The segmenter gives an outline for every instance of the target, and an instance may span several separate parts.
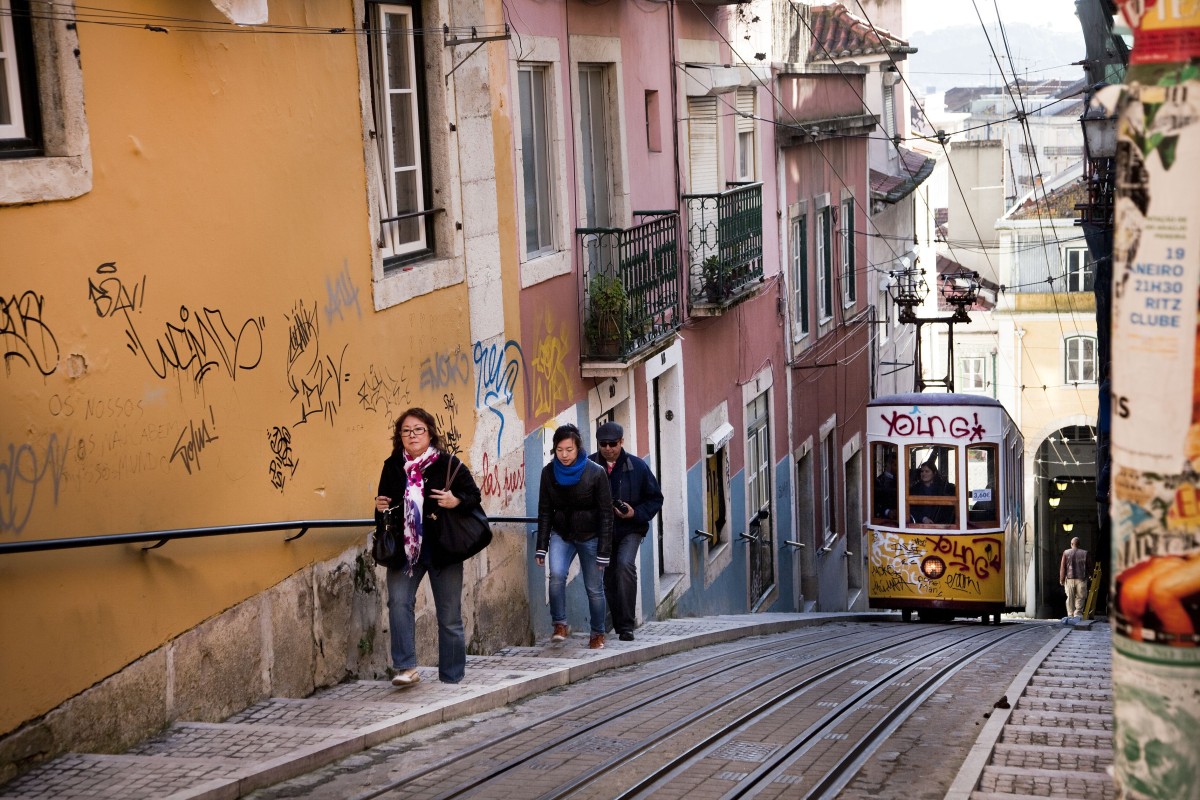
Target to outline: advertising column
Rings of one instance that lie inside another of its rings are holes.
[[[1200,206],[1197,202],[1197,179],[1200,174],[1200,72],[1190,59],[1200,54],[1200,7],[1195,3],[1139,0],[1120,4],[1135,35],[1127,84],[1115,100],[1119,116],[1113,262],[1112,379],[1113,400],[1112,451],[1114,767],[1118,796],[1133,798],[1200,798],[1200,560],[1200,331],[1197,326],[1200,297]]]

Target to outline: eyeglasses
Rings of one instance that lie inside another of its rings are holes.
[[[400,434],[405,437],[418,437],[427,433],[428,429],[424,427],[418,427],[416,428],[409,428],[401,429]]]
[[[613,447],[617,446],[619,442],[615,440],[602,440],[598,442],[600,447]]]

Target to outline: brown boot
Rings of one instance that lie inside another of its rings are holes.
[[[605,634],[593,634],[590,638],[588,648],[594,650],[603,649],[605,646]]]
[[[567,639],[570,635],[570,627],[564,623],[555,623],[553,633],[551,638],[551,642],[558,643]]]

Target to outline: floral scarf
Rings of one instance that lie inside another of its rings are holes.
[[[420,555],[423,531],[423,513],[424,491],[423,470],[438,458],[440,452],[431,446],[425,452],[413,459],[404,453],[404,468],[407,478],[403,501],[404,517],[403,533],[404,549],[407,559],[406,573],[411,577],[415,565]]]

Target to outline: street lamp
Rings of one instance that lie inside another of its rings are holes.
[[[917,317],[916,308],[924,304],[930,290],[924,274],[907,256],[900,259],[901,269],[890,274],[894,281],[888,284],[888,292],[898,309],[897,319],[900,323],[916,325],[914,364],[914,392],[922,392],[929,385],[943,386],[950,392],[954,391],[953,367],[954,363],[953,346],[953,324],[958,323],[969,323],[971,320],[967,309],[976,302],[980,285],[978,273],[965,269],[939,276],[940,292],[945,301],[955,309],[953,315],[928,318]],[[947,367],[946,378],[926,380],[922,372],[921,349],[921,326],[928,323],[946,324],[948,328]]]
[[[1087,159],[1091,160],[1112,158],[1116,158],[1117,130],[1117,118],[1110,115],[1103,105],[1096,101],[1094,93],[1080,119]]]
[[[1061,502],[1061,498],[1057,496],[1052,496],[1048,499],[1048,503],[1051,508],[1057,508]]]
[[[1068,518],[1062,522],[1062,528],[1065,533],[1069,533],[1073,531],[1074,525],[1073,521]]]

